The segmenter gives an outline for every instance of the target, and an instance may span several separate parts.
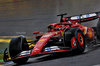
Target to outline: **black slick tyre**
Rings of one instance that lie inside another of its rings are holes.
[[[98,21],[97,26],[97,38],[100,42],[100,21]]]
[[[23,44],[27,42],[25,38],[21,37],[16,37],[18,38],[14,38],[10,41],[9,50],[10,56],[12,59],[17,55],[24,50],[28,50],[24,48],[28,48],[28,46],[26,46]],[[13,62],[18,64],[22,64],[26,62],[27,62],[28,58],[22,58],[14,60],[13,61]]]
[[[79,53],[79,54],[84,52],[85,48],[85,38],[82,31],[78,28],[72,28],[68,30],[65,30],[64,35],[64,42],[65,46],[70,48],[70,50],[71,48],[73,52],[78,53]],[[75,37],[75,43],[77,44],[75,48],[73,50],[72,43],[72,38]]]

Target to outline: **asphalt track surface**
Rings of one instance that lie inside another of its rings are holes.
[[[47,25],[52,23],[59,22],[59,17],[55,16],[58,14],[63,13],[68,13],[68,16],[80,14],[92,12],[100,11],[100,0],[81,0],[83,1],[77,0],[44,0],[39,1],[37,0],[22,0],[21,2],[11,3],[6,3],[0,4],[0,32],[0,36],[9,36],[22,34],[28,36],[32,36],[32,32],[37,30],[42,31],[42,30],[46,31],[46,27]],[[60,55],[49,55],[36,58],[29,59],[29,60],[26,64],[20,65],[14,64],[13,62],[1,63],[0,64],[0,65],[9,66],[100,66],[100,46],[96,46],[98,47],[93,47],[86,49],[86,51],[82,54],[78,55],[74,55],[70,53],[64,53]],[[96,26],[98,19],[87,23],[85,23],[83,24],[92,27]]]
[[[16,64],[12,62],[3,63],[0,65],[9,66],[100,66],[100,46],[95,47],[87,48],[84,53],[79,55],[75,55],[71,53],[62,53],[55,55],[46,55],[39,57],[28,59],[30,60],[26,63],[21,65]]]

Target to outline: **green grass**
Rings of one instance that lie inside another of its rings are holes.
[[[0,62],[5,62],[2,60],[0,60]]]
[[[4,59],[3,58],[3,53],[0,53],[0,60]]]
[[[3,62],[3,53],[0,53],[0,62]]]

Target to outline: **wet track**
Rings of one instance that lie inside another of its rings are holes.
[[[20,0],[22,1],[14,2],[0,3],[0,36],[11,36],[18,35],[22,34],[26,36],[32,36],[32,32],[35,31],[39,30],[40,31],[46,31],[46,27],[47,25],[52,23],[59,22],[59,17],[55,16],[58,14],[63,13],[68,13],[68,16],[81,14],[86,13],[94,12],[99,11],[100,11],[100,0],[67,0],[34,0]],[[23,66],[56,66],[100,66],[100,47],[98,46],[99,47],[90,48],[90,49],[85,51],[84,53],[80,55],[76,55],[70,54],[69,53],[65,54],[65,53],[61,55],[54,55],[52,56],[50,55],[42,57],[35,58],[29,59],[29,61],[25,64],[20,66]],[[98,19],[87,23],[85,23],[83,24],[89,26],[93,27],[96,26],[97,22]],[[7,62],[9,63],[4,63],[1,65],[10,66],[16,66],[18,65],[11,62]]]
[[[33,58],[29,59],[29,60],[26,64],[20,65],[21,66],[100,66],[100,46],[96,47],[94,47],[93,49],[93,47],[89,49],[86,49],[86,50],[83,54],[79,55],[74,55],[70,53],[63,53],[59,55],[60,54],[56,55],[46,55],[41,57]],[[20,66],[18,65],[13,63],[14,62],[10,62],[2,65],[6,66]]]

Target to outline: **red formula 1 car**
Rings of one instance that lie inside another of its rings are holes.
[[[11,59],[7,59],[9,58],[7,50],[7,48],[5,49],[4,54],[4,58],[3,58],[5,62],[9,61],[13,61],[15,63],[21,64],[27,62],[28,58],[36,57],[39,56],[47,54],[50,54],[62,52],[67,52],[72,51],[74,53],[79,53],[79,54],[84,52],[86,44],[91,43],[95,38],[96,40],[95,36],[95,34],[100,41],[100,28],[99,30],[100,26],[100,12],[93,12],[95,13],[83,14],[82,16],[82,14],[78,16],[64,17],[63,16],[67,14],[61,14],[56,16],[61,16],[60,22],[58,23],[54,23],[47,26],[48,30],[48,32],[44,34],[39,34],[41,32],[33,32],[33,34],[38,34],[36,37],[36,40],[28,42],[27,41],[25,37],[23,36],[22,36],[15,38],[12,39],[9,46],[9,52]],[[84,22],[96,19],[99,18],[99,21],[96,28],[96,35],[94,29],[90,27],[84,26],[86,25],[81,25],[82,22]],[[36,45],[34,46],[28,47],[33,44],[34,44]]]

